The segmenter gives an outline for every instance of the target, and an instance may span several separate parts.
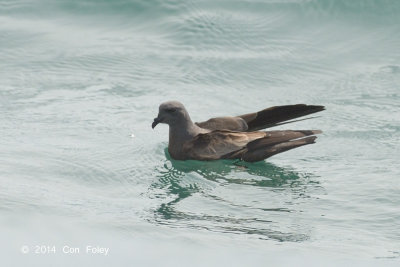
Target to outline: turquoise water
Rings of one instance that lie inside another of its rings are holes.
[[[87,266],[92,263],[101,266],[218,266],[313,265],[395,266],[400,262],[400,154],[398,148],[400,144],[400,1],[393,0],[245,1],[181,1],[177,0],[127,1],[62,0],[16,1],[0,0],[0,256],[7,266],[55,266]],[[271,106],[300,103],[325,105],[328,109],[318,118],[280,127],[284,129],[320,129],[324,131],[315,145],[299,148],[258,163],[238,166],[229,161],[203,162],[181,162],[171,160],[166,152],[168,130],[166,126],[150,129],[161,102],[173,99],[183,102],[196,122],[210,117],[243,114]],[[109,255],[89,255],[83,251],[88,244],[109,247]],[[36,246],[55,246],[56,252],[36,253]],[[65,245],[80,248],[80,253],[72,255],[61,251]],[[21,254],[21,246],[28,246],[29,253]]]

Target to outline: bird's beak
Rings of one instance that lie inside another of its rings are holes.
[[[163,118],[162,118],[156,117],[158,118],[155,118],[152,124],[152,125],[153,130],[156,126],[158,124],[163,121]]]

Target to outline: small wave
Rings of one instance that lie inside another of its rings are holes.
[[[270,194],[275,194],[282,190],[289,194],[296,194],[307,195],[301,188],[309,182],[303,179],[303,175],[290,170],[278,167],[268,163],[252,164],[248,166],[234,166],[231,161],[223,162],[181,162],[172,160],[165,163],[163,168],[158,169],[158,180],[151,186],[153,193],[157,195],[158,201],[164,200],[154,212],[154,218],[146,217],[149,222],[176,227],[186,227],[226,233],[247,234],[263,239],[272,239],[282,241],[303,241],[308,239],[307,229],[299,229],[295,232],[276,230],[276,223],[271,219],[274,213],[297,213],[295,205],[286,205],[282,207],[274,207],[273,203],[263,202],[265,197],[272,199]],[[235,194],[235,185],[240,186],[241,190],[240,196]],[[248,212],[257,217],[249,218],[245,217]],[[220,212],[224,213],[228,211],[229,215],[221,215]]]

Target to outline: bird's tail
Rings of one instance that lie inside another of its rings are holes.
[[[325,110],[325,106],[315,105],[295,104],[297,105],[292,105],[278,106],[272,107],[262,110],[258,112],[246,114],[238,116],[245,120],[248,126],[247,131],[256,131],[262,129],[271,127],[276,126],[287,123],[293,122],[295,121],[288,121],[290,120],[311,114]]]
[[[322,132],[318,130],[309,130],[305,131],[281,131],[267,132],[272,134],[272,136],[268,136],[251,142],[247,145],[246,150],[241,155],[241,159],[248,162],[253,162],[260,161],[277,154],[295,148],[305,145],[315,143],[316,136],[314,135]]]

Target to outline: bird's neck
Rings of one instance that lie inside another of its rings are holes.
[[[183,147],[184,143],[192,139],[200,133],[204,133],[204,129],[200,128],[189,119],[169,126],[169,143],[168,148],[169,152],[174,159],[179,159],[182,152]]]
[[[169,138],[170,144],[172,140],[172,142],[183,141],[183,142],[191,139],[196,136],[199,132],[199,127],[190,120],[188,120],[172,125],[170,125],[169,130]]]

